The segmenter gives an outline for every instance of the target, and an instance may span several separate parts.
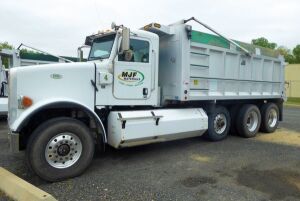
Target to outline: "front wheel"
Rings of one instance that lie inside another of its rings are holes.
[[[70,118],[63,117],[61,118],[56,118],[46,121],[36,129],[30,138],[27,147],[27,157],[30,166],[35,173],[43,179],[51,182],[73,177],[80,175],[88,167],[92,160],[95,146],[93,138],[87,126],[78,120]]]

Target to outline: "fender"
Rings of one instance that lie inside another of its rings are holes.
[[[54,98],[56,99],[49,99],[41,101],[38,102],[23,111],[19,117],[14,121],[10,127],[12,131],[18,133],[30,119],[33,116],[38,112],[46,108],[63,108],[76,107],[81,109],[86,112],[93,117],[95,121],[98,126],[102,129],[103,133],[103,142],[106,143],[107,141],[107,135],[103,124],[101,120],[95,112],[89,107],[79,102],[75,101],[71,99],[60,99]]]

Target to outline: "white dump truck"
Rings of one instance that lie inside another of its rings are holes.
[[[91,35],[86,37],[85,46],[91,47],[87,62],[59,64],[14,68],[9,71],[9,136],[12,151],[26,150],[27,157],[31,168],[40,177],[49,181],[56,181],[80,175],[91,163],[96,145],[103,150],[107,144],[117,149],[145,144],[204,135],[210,141],[221,141],[231,132],[236,132],[241,136],[248,138],[256,135],[259,130],[270,133],[276,129],[282,117],[282,105],[285,97],[284,88],[284,59],[274,51],[229,39],[195,18],[190,18],[167,26],[157,23],[151,23],[138,30],[131,30],[123,26],[112,25],[112,30]],[[193,30],[189,23],[193,19],[216,34],[209,34]],[[79,56],[82,51],[79,47]]]

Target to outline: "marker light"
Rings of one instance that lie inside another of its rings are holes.
[[[152,24],[147,24],[149,25],[144,26],[144,30],[149,30],[151,28]]]
[[[32,99],[27,96],[20,96],[18,100],[18,108],[20,109],[24,109],[30,107],[33,103]]]
[[[161,28],[161,25],[157,23],[154,23],[154,27],[159,28]]]

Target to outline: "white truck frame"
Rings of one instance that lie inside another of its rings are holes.
[[[49,181],[57,181],[79,175],[88,167],[93,157],[95,146],[99,146],[103,151],[106,144],[116,148],[128,147],[151,143],[203,135],[210,140],[217,141],[226,138],[229,132],[235,132],[244,137],[254,137],[259,130],[266,132],[274,132],[282,118],[282,104],[284,100],[284,62],[283,57],[270,50],[231,40],[225,37],[193,17],[167,26],[156,23],[148,24],[140,30],[131,31],[126,27],[113,24],[111,31],[98,33],[87,37],[84,45],[91,47],[87,63],[55,64],[11,69],[9,79],[9,135],[12,152],[27,149],[29,163],[34,172],[42,178]],[[193,19],[218,35],[212,35],[195,31],[187,23]],[[80,47],[78,55],[82,55]]]

